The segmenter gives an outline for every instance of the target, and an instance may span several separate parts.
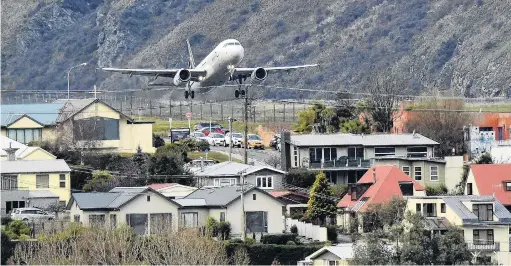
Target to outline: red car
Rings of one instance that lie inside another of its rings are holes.
[[[216,133],[225,134],[226,132],[220,128],[218,127],[212,127],[211,130]],[[210,132],[210,128],[208,127],[204,128],[203,127],[200,131],[205,135],[208,136]]]

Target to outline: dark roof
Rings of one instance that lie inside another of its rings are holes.
[[[240,197],[241,191],[241,187],[237,186],[226,186],[222,187],[218,187],[204,188],[198,189],[193,192],[187,196],[182,199],[204,199],[205,202],[202,202],[200,206],[226,206]],[[256,190],[265,194],[279,202],[282,203],[282,202],[265,191],[255,187],[250,187],[246,189],[245,194],[251,191]],[[179,198],[177,201],[179,204]]]
[[[439,143],[420,134],[410,134],[372,134],[368,135],[360,134],[314,134],[292,135],[290,138],[290,143],[297,146],[346,146],[351,145],[374,146],[404,146],[427,145],[438,145]]]
[[[443,196],[441,197],[444,201],[462,220],[463,224],[511,224],[511,214],[500,201],[492,196],[485,196],[467,195],[462,196]],[[463,204],[464,201],[475,202],[494,202],[495,206],[494,215],[497,217],[498,221],[479,221],[477,216]]]
[[[225,161],[227,162],[223,162],[205,167],[202,172],[199,172],[194,175],[199,176],[239,176],[243,174],[249,174],[254,173],[261,170],[267,170],[282,174],[286,174],[284,171],[267,166],[257,166],[240,163],[229,161]]]
[[[126,118],[130,122],[134,122],[131,118],[99,99],[59,99],[54,102],[64,104],[64,106],[56,122],[63,122],[72,117],[81,111],[85,108],[96,102],[100,102],[105,105],[119,113],[122,116]]]

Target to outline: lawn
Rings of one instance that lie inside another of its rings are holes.
[[[511,105],[509,104],[495,104],[493,105],[465,105],[464,109],[471,111],[479,111],[500,112],[511,112]]]
[[[155,121],[155,124],[153,124],[153,133],[157,135],[164,136],[168,136],[169,130],[169,121],[160,118],[152,117],[145,117],[141,120],[148,121]],[[188,120],[176,120],[172,119],[172,128],[188,128]],[[233,123],[233,130],[236,132],[244,132],[244,123],[237,121]],[[257,133],[257,127],[262,123],[258,123],[248,122],[248,129],[249,133]],[[206,121],[191,120],[190,125],[191,123],[192,131],[194,125],[201,122],[205,122]],[[224,128],[228,128],[228,122],[219,122]],[[216,122],[215,120],[211,122]]]
[[[224,162],[229,160],[229,156],[223,153],[219,152],[213,152],[208,152],[207,157],[208,160],[215,160],[219,162]],[[188,152],[188,158],[193,159],[200,159],[200,157],[203,157],[205,160],[206,158],[206,154],[203,152]],[[241,163],[242,161],[238,159],[232,158],[232,161]]]

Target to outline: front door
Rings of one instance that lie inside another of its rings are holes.
[[[498,127],[497,130],[498,128],[497,136],[497,140],[503,140],[503,127]]]
[[[263,211],[257,211],[253,212],[246,212],[246,232],[248,233],[259,232],[263,232],[267,233],[268,229],[267,212]]]

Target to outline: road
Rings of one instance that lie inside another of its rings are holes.
[[[280,152],[273,150],[268,149],[264,150],[257,150],[249,149],[247,150],[249,162],[254,162],[255,165],[268,165],[275,167],[273,162],[278,161],[280,164]],[[243,160],[243,148],[239,148],[233,147],[232,150],[232,154],[233,158],[237,158],[238,159]],[[227,154],[229,153],[229,147],[215,146],[210,146],[211,151],[216,151],[221,152]]]

